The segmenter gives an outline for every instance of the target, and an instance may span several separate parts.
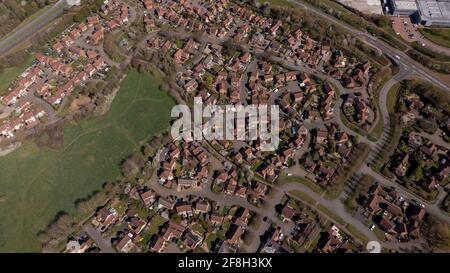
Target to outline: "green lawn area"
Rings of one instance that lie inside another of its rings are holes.
[[[356,228],[349,224],[346,227],[346,228],[350,233],[350,235],[362,242],[364,244],[366,244],[369,240],[363,233]]]
[[[198,234],[203,235],[206,231],[203,226],[199,223],[193,223],[195,224],[191,225],[191,229],[195,232],[200,233]]]
[[[341,217],[337,215],[333,212],[331,211],[326,207],[321,204],[320,203],[317,207],[320,211],[329,217],[333,220],[337,222],[337,223],[341,225],[345,225],[347,223]]]
[[[0,75],[0,95],[3,95],[13,80],[17,77],[24,72],[24,70],[30,66],[34,61],[35,59],[34,55],[30,54],[28,58],[22,63],[19,65],[10,68],[6,68]]]
[[[439,45],[446,47],[450,47],[450,29],[448,28],[419,28],[419,31],[429,40]]]
[[[209,249],[211,249],[211,245],[213,241],[214,242],[218,237],[216,233],[209,233],[206,238],[205,240],[207,244]]]
[[[94,191],[99,190],[104,182],[117,179],[121,176],[120,163],[123,158],[139,148],[138,142],[149,138],[153,135],[168,128],[170,117],[170,109],[175,103],[167,94],[159,89],[160,81],[148,75],[133,71],[128,74],[109,111],[105,115],[69,125],[65,129],[63,146],[59,149],[39,149],[34,143],[28,142],[14,152],[0,159],[0,194],[5,200],[1,203],[0,218],[0,252],[29,251],[40,251],[40,244],[35,236],[40,230],[44,229],[59,211],[73,212],[75,199],[86,197]]]
[[[301,191],[297,190],[292,191],[288,192],[295,197],[309,204],[310,205],[315,206],[316,202],[314,199],[305,193]]]
[[[289,176],[291,177],[286,176],[281,178],[280,178],[278,183],[282,184],[281,185],[289,183],[298,183],[303,184],[308,187],[315,192],[319,194],[322,194],[324,191],[324,189],[319,185],[307,178],[300,177],[294,176]]]
[[[297,6],[285,0],[268,0],[263,2],[267,2],[271,5],[277,6],[288,7],[293,8]]]
[[[376,141],[379,139],[383,132],[384,128],[384,120],[382,116],[380,116],[377,123],[376,124],[371,130],[370,134],[368,135],[368,139],[372,141]],[[381,115],[380,112],[379,115]]]
[[[144,241],[143,239],[144,244],[147,244],[151,238],[154,234],[158,233],[159,229],[163,224],[167,222],[167,220],[159,215],[157,214],[155,214],[151,219],[149,223],[149,227],[147,231],[145,233],[143,237],[144,237]]]
[[[394,113],[397,100],[398,94],[399,91],[401,86],[400,83],[397,83],[389,90],[387,98],[387,108],[389,112],[389,114]]]

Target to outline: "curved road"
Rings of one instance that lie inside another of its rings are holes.
[[[370,45],[378,49],[385,54],[394,59],[398,59],[398,62],[406,67],[410,68],[412,72],[414,72],[421,77],[438,86],[444,90],[450,92],[450,86],[433,75],[434,73],[424,67],[413,60],[407,55],[402,51],[394,48],[377,38],[373,36],[366,32],[360,31],[328,14],[308,4],[306,4],[297,0],[287,0],[287,1],[313,13],[318,16],[326,19],[343,28],[350,33],[366,42]],[[397,55],[400,59],[396,58]]]

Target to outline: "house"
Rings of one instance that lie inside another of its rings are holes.
[[[339,132],[335,134],[335,143],[338,144],[343,144],[348,142],[349,141],[349,137],[347,133],[343,132]]]
[[[198,85],[198,83],[193,79],[191,80],[187,83],[184,86],[185,90],[189,93],[191,93],[195,90],[197,89]]]
[[[190,249],[194,249],[201,244],[203,240],[203,236],[192,230],[190,230],[184,234],[183,239],[183,243]]]
[[[15,109],[16,113],[20,113],[27,109],[31,106],[31,102],[27,100],[23,100],[20,102],[19,103]]]
[[[117,245],[117,249],[121,252],[125,252],[126,253],[130,252],[133,247],[134,247],[134,243],[132,241],[132,236],[134,236],[130,233],[128,233],[120,239]]]
[[[96,215],[93,220],[93,224],[96,226],[99,231],[103,232],[107,230],[114,222],[118,220],[118,213],[112,208],[108,208],[104,207],[100,209],[99,209]]]
[[[197,180],[195,179],[183,179],[179,178],[178,180],[177,178],[177,191],[190,190],[192,190],[199,189],[199,185]]]
[[[174,55],[175,62],[179,64],[185,63],[189,58],[190,56],[191,55],[182,49],[178,49]]]
[[[283,222],[288,222],[292,221],[296,214],[296,212],[293,208],[286,204],[283,208],[280,214],[281,217]]]
[[[239,207],[236,212],[235,215],[234,225],[235,224],[245,226],[249,223],[248,222],[250,216],[250,212],[247,208]]]
[[[239,245],[241,240],[241,237],[245,231],[244,227],[243,227],[239,225],[232,224],[226,235],[227,240],[225,241],[228,243],[232,245]]]
[[[190,217],[193,215],[193,211],[192,206],[190,203],[183,202],[181,203],[177,203],[174,208],[177,213],[178,214],[184,217]]]
[[[368,211],[371,213],[374,213],[380,209],[379,204],[380,200],[379,196],[375,195],[370,195],[370,196],[366,198],[363,204],[363,207]]]
[[[297,72],[293,71],[292,71],[285,73],[285,77],[286,81],[295,81],[297,78]]]
[[[210,208],[210,203],[205,200],[200,200],[195,203],[195,213],[206,213],[208,212]]]
[[[392,232],[395,226],[391,221],[384,217],[383,216],[379,223],[379,225],[380,229],[387,233]]]
[[[406,175],[406,172],[408,168],[409,156],[409,154],[406,154],[403,158],[398,166],[395,171],[395,173],[398,177],[402,177]]]
[[[241,55],[240,60],[241,62],[248,63],[251,61],[251,54],[249,52],[245,52],[245,53]]]
[[[91,41],[93,45],[95,45],[99,44],[100,41],[104,39],[104,35],[105,29],[103,27],[99,27],[90,37],[90,41]]]
[[[95,25],[99,24],[100,20],[99,22],[99,17],[97,14],[96,16],[92,16],[87,18],[87,21],[88,27],[91,27]]]
[[[321,129],[317,129],[316,132],[316,139],[315,137],[316,143],[324,143],[324,142],[328,137],[328,131],[326,130]]]
[[[159,197],[158,200],[158,209],[160,209],[164,208],[169,210],[173,209],[174,205],[175,204],[171,201],[162,197]]]
[[[232,178],[234,179],[230,179],[227,184],[225,189],[225,193],[231,195],[233,195],[237,187],[237,183],[236,179]]]
[[[386,206],[386,211],[387,211],[392,215],[395,217],[397,217],[401,215],[402,213],[402,209],[398,206],[392,203],[388,203],[387,208]]]
[[[165,241],[169,241],[173,238],[177,238],[180,239],[185,230],[185,226],[184,226],[173,221],[169,221],[162,236],[163,237]]]
[[[237,187],[237,190],[236,188],[234,195],[235,193],[235,196],[243,198],[246,198],[247,196],[247,188],[245,187]]]
[[[224,218],[225,217],[216,214],[212,214],[210,218],[210,222],[215,226],[219,226],[222,225]]]
[[[131,230],[135,235],[139,235],[142,231],[147,225],[147,223],[143,220],[138,217],[132,217],[129,221],[128,226],[129,230]]]
[[[155,192],[149,189],[142,191],[139,193],[140,197],[144,203],[147,207],[154,203],[156,196]]]
[[[165,241],[163,237],[156,235],[154,235],[151,240],[149,246],[151,250],[156,252],[161,253],[164,249],[165,245]]]

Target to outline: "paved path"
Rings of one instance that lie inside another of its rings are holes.
[[[102,253],[115,253],[116,251],[112,248],[111,243],[107,240],[109,239],[104,238],[101,233],[94,228],[91,224],[87,224],[83,226],[83,230],[89,235],[89,237],[93,239],[97,245],[101,250]]]

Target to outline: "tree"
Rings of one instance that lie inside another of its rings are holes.
[[[129,158],[125,160],[122,165],[122,171],[123,175],[127,178],[130,178],[134,176],[138,173],[139,169],[138,166],[135,161],[130,158]]]
[[[426,240],[430,246],[434,251],[450,251],[450,225],[432,215],[428,214],[425,220],[422,228],[422,232]]]

